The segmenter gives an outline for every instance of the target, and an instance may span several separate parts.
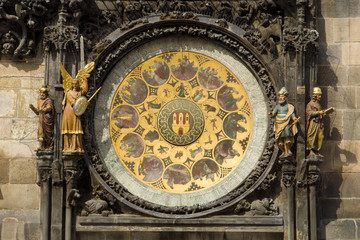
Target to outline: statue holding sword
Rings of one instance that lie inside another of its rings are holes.
[[[59,62],[61,72],[63,79],[63,83],[65,95],[62,103],[63,107],[63,111],[62,128],[61,132],[64,137],[64,141],[63,152],[84,152],[83,147],[82,140],[82,136],[84,133],[81,124],[80,116],[83,114],[88,104],[86,97],[84,96],[88,90],[88,84],[87,80],[90,76],[90,74],[94,67],[94,62],[87,64],[83,69],[79,70],[77,75],[74,80],[70,75],[65,69],[63,65]],[[99,88],[94,95],[100,90]]]

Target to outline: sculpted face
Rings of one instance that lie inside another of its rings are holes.
[[[45,100],[47,96],[47,92],[43,91],[41,91],[40,94],[40,98],[41,100]]]
[[[279,95],[279,103],[282,104],[286,102],[286,96],[284,95]]]
[[[79,82],[78,81],[74,81],[73,80],[72,85],[73,90],[79,90]]]
[[[319,94],[318,95],[317,94],[315,98],[317,102],[320,102],[321,98],[321,96],[323,95]]]

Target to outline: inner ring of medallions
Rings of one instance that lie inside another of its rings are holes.
[[[158,118],[158,128],[161,135],[166,141],[172,144],[181,146],[188,145],[196,141],[201,135],[203,131],[205,123],[203,114],[200,108],[194,103],[190,101],[182,99],[178,99],[169,102],[163,106],[159,113]]]

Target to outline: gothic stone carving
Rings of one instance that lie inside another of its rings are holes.
[[[255,215],[277,215],[279,214],[279,210],[277,206],[275,206],[273,199],[269,198],[265,198],[261,199],[257,199],[250,203],[245,200],[240,201],[236,207],[234,212],[237,214],[249,214],[254,216]]]
[[[283,51],[286,52],[289,48],[293,48],[297,51],[306,51],[312,48],[317,48],[318,46],[317,40],[319,36],[319,34],[316,30],[312,29],[304,28],[301,26],[297,27],[288,27],[283,30],[283,43],[282,41]]]
[[[36,184],[40,186],[42,183],[50,181],[50,180],[52,176],[52,171],[51,164],[52,166],[53,157],[51,152],[38,151],[37,154],[37,175]]]
[[[290,155],[292,156],[289,156],[282,158],[279,159],[279,164],[283,165],[282,166],[282,181],[285,187],[287,188],[292,187],[295,185],[296,179],[296,161],[294,158],[294,156]]]
[[[52,45],[53,46],[54,46],[56,50],[69,48],[70,46],[79,49],[79,40],[78,42],[79,35],[79,31],[77,27],[71,26],[50,26],[44,28],[44,45],[45,51],[50,51]]]

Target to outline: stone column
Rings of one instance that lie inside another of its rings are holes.
[[[75,205],[76,199],[80,197],[79,191],[80,190],[76,189],[77,185],[77,178],[81,175],[82,171],[82,167],[83,153],[63,153],[63,158],[64,170],[66,185],[66,199],[65,222],[65,240],[69,240],[74,239],[73,235],[73,230],[72,228],[74,216],[73,215],[73,208]]]
[[[322,158],[319,157],[312,159],[307,159],[308,165],[308,169],[306,181],[309,188],[310,194],[309,192],[310,218],[310,240],[314,240],[318,239],[317,234],[317,188],[318,184],[320,181],[320,171],[319,164],[324,161],[323,160]]]
[[[295,238],[295,199],[294,189],[295,185],[296,165],[296,161],[294,157],[295,156],[290,156],[283,158],[279,158],[279,162],[282,166],[282,182],[285,187],[286,187],[287,193],[287,213],[285,217],[285,221],[287,226],[287,239],[290,240],[294,240]]]
[[[40,233],[41,240],[46,240],[50,239],[50,214],[51,210],[50,206],[51,202],[51,186],[52,170],[53,154],[52,152],[38,151],[36,155],[37,155],[37,183],[40,187],[40,200],[41,198],[40,207],[40,227],[41,235]]]

